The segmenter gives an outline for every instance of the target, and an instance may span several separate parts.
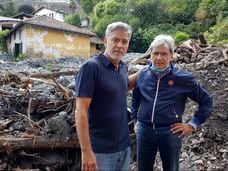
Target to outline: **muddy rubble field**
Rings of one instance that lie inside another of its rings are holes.
[[[19,62],[11,62],[4,55],[0,55],[0,170],[26,170],[37,171],[41,170],[50,171],[67,171],[80,170],[80,149],[75,129],[73,112],[75,108],[74,87],[74,77],[80,67],[85,61],[84,59],[74,58],[63,58],[51,60],[39,59],[28,60]],[[196,41],[190,40],[175,48],[175,57],[174,61],[176,65],[192,72],[199,81],[213,96],[213,113],[209,120],[205,123],[192,135],[184,137],[183,142],[183,146],[180,161],[180,170],[224,170],[228,169],[228,48],[224,46],[204,45],[199,45]],[[129,73],[133,73],[147,64],[149,60],[148,55],[144,54],[129,53],[123,58],[129,67]],[[186,106],[184,121],[188,121],[196,109],[197,104],[189,100]],[[132,147],[132,170],[136,170],[135,161],[136,157],[135,146],[135,137],[130,124]],[[161,162],[158,156],[156,161],[155,170],[161,170]],[[128,99],[130,105],[130,93]]]

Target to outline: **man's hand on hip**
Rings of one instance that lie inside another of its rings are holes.
[[[171,126],[171,130],[173,134],[177,134],[180,136],[178,137],[182,137],[186,135],[192,134],[195,130],[195,129],[188,124],[186,123],[176,123],[172,125]]]

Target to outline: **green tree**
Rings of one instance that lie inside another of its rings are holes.
[[[145,52],[153,39],[158,34],[171,34],[177,39],[176,43],[180,43],[189,38],[193,38],[197,39],[199,34],[201,34],[209,30],[208,34],[213,33],[209,39],[217,41],[216,37],[227,36],[222,33],[222,28],[226,31],[226,26],[218,24],[218,18],[224,22],[223,19],[227,17],[228,5],[227,0],[81,0],[85,3],[88,3],[87,9],[92,23],[93,31],[100,36],[103,36],[107,25],[114,21],[123,21],[128,23],[133,26],[133,34],[129,49],[130,51]]]
[[[81,25],[81,21],[80,16],[76,13],[69,15],[64,18],[64,22],[68,23],[72,25],[74,25],[80,27]]]
[[[154,1],[149,1],[141,2],[136,3],[136,6],[132,6],[131,14],[136,17],[140,19],[141,26],[143,27],[147,27],[151,25],[164,22],[167,17],[166,18],[165,14],[162,9],[162,5],[161,1],[157,0],[152,0]]]
[[[86,14],[91,14],[93,11],[94,6],[101,1],[103,0],[81,0],[81,4],[83,9]]]
[[[3,11],[1,11],[0,15],[8,17],[15,15],[16,15],[17,12],[14,6],[14,3],[10,0],[9,2]]]
[[[226,16],[227,16],[228,6],[227,0],[202,0],[202,1],[199,5],[199,7],[196,12],[195,14],[197,21],[202,23],[202,24],[207,26],[208,28],[216,24],[216,20],[217,16],[221,15]]]
[[[77,7],[75,0],[70,0],[70,4],[69,7],[71,11],[75,11]]]
[[[195,21],[195,13],[198,8],[200,3],[203,0],[162,0],[164,13],[165,13],[170,23],[175,24],[181,23],[182,24],[189,24],[194,21]]]
[[[94,8],[94,12],[91,18],[92,18],[92,25],[95,32],[100,36],[104,36],[104,32],[106,28],[106,26],[112,22],[117,21],[122,21],[130,24],[133,28],[137,30],[138,25],[139,27],[139,22],[138,18],[133,16],[125,10],[127,5],[127,4],[123,2],[124,0],[108,0],[106,1],[97,3],[95,7]]]
[[[204,33],[206,34],[204,34],[206,39],[207,39],[209,43],[217,44],[221,45],[228,44],[228,17],[225,18],[220,20],[218,20],[217,24],[209,29],[209,30]]]
[[[137,28],[139,23],[138,19],[129,15],[106,15],[100,19],[94,28],[94,32],[98,34],[100,37],[104,37],[105,32],[107,25],[113,22],[120,21],[126,22],[127,23],[132,26],[132,27],[134,31],[136,27]]]

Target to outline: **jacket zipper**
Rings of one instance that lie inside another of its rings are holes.
[[[153,124],[154,116],[155,106],[157,99],[159,87],[160,81],[160,77],[159,77],[157,82],[156,93],[154,103],[153,102],[152,115],[151,121]]]
[[[156,105],[158,94],[160,83],[160,79],[164,76],[169,73],[169,71],[165,73],[159,77],[158,78],[156,90],[155,99],[153,104],[152,113],[151,121],[153,125],[153,127],[155,130],[154,119],[155,105]]]

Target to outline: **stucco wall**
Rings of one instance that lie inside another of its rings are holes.
[[[26,28],[27,43],[26,41],[26,54],[27,54],[32,57],[52,58],[56,58],[65,56],[82,57],[90,57],[90,41],[89,36],[84,35],[80,35],[71,33],[63,32],[55,30],[41,28],[28,26]]]
[[[21,43],[22,45],[22,50],[21,48],[22,52],[20,53],[25,53],[26,45],[26,34],[24,29],[22,28],[24,27],[21,27],[7,38],[7,43],[8,53],[12,56],[16,55],[14,54],[15,46],[16,43],[19,44]]]

